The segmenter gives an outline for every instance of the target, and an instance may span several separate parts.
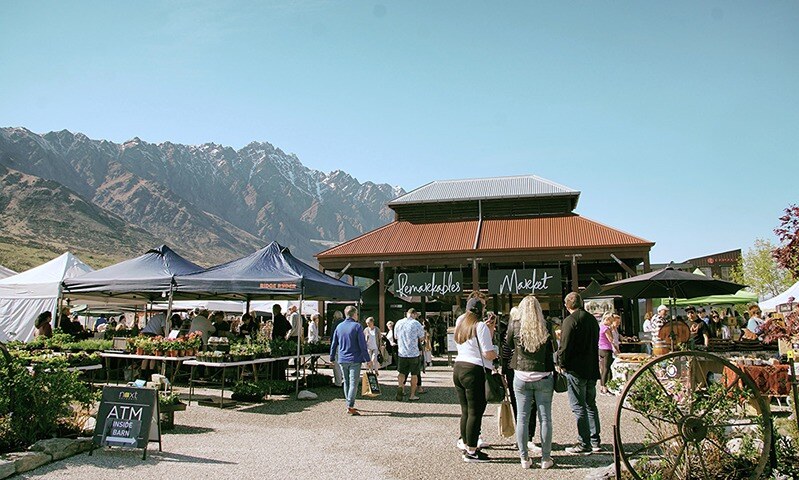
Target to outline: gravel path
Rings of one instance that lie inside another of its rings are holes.
[[[591,470],[612,464],[612,453],[596,454],[586,457],[565,455],[563,448],[573,443],[576,436],[576,425],[565,394],[556,394],[553,403],[553,457],[557,465],[554,469],[546,471],[521,469],[513,440],[499,437],[496,431],[496,405],[489,405],[483,423],[483,438],[492,445],[487,451],[493,461],[483,464],[465,464],[455,447],[460,411],[452,384],[450,367],[438,366],[429,369],[423,380],[428,391],[418,403],[394,401],[396,371],[381,371],[380,380],[384,386],[382,396],[376,399],[358,399],[356,406],[364,414],[359,417],[346,416],[343,395],[337,388],[316,389],[319,400],[299,401],[284,397],[256,405],[243,404],[225,410],[193,404],[184,412],[176,413],[176,428],[163,436],[164,452],[157,452],[157,444],[152,444],[146,462],[137,451],[99,450],[91,457],[84,454],[51,464],[20,476],[33,479],[81,479],[132,478],[149,479],[208,478],[260,479],[264,478],[349,479],[444,479],[511,478],[521,475],[531,478],[563,479],[584,478]],[[603,447],[610,453],[611,428],[616,398],[600,396],[598,400],[603,430]]]

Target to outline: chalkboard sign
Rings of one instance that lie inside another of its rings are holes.
[[[488,275],[488,283],[489,293],[494,294],[538,294],[549,295],[562,293],[561,277],[561,273],[559,269],[555,269],[536,268],[534,269],[511,269],[489,270]]]
[[[112,446],[130,448],[144,448],[143,458],[146,458],[146,449],[149,441],[158,441],[160,450],[161,442],[159,418],[158,395],[155,389],[148,388],[113,386],[104,386],[93,439],[94,446]]]
[[[396,294],[404,297],[417,296],[456,296],[461,294],[463,290],[463,276],[462,272],[430,272],[426,273],[399,273],[394,276],[394,289]]]
[[[379,396],[381,392],[376,373],[368,371],[363,373],[362,380],[362,396],[373,397]]]

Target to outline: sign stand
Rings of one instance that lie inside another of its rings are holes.
[[[160,410],[157,390],[149,388],[110,386],[104,386],[90,452],[90,457],[96,448],[103,447],[139,448],[143,449],[142,460],[146,460],[147,448],[150,442],[158,442],[159,451],[163,451],[160,422]]]

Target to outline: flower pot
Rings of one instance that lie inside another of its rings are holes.
[[[178,351],[176,350],[169,350],[167,353],[168,356],[171,357],[177,357],[178,355]]]
[[[136,350],[136,355],[144,355],[144,349],[140,347],[137,347]]]

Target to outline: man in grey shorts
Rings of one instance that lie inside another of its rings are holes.
[[[407,311],[407,316],[395,324],[394,329],[394,333],[397,344],[398,354],[398,389],[396,395],[397,401],[402,401],[404,394],[404,384],[407,376],[411,375],[411,383],[409,401],[414,401],[420,399],[416,395],[419,375],[421,367],[420,359],[419,340],[424,338],[425,334],[423,326],[416,319],[417,315],[416,310],[412,308]]]

